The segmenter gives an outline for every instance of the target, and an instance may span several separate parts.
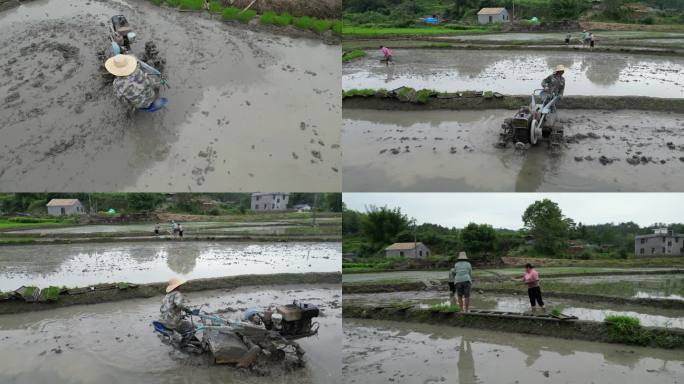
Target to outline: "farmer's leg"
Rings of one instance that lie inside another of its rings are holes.
[[[544,303],[542,297],[541,289],[540,287],[536,287],[537,295],[537,302],[542,309],[544,308]]]
[[[471,283],[467,282],[464,285],[463,293],[464,295],[464,311],[467,312],[469,311],[469,302],[471,287]]]
[[[536,298],[534,292],[534,288],[528,288],[528,295],[532,309],[533,310],[537,309],[536,308]]]

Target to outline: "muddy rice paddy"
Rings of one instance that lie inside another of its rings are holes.
[[[345,153],[343,173],[343,190],[364,191],[527,191],[677,191],[684,189],[684,115],[660,112],[563,110],[561,105],[558,111],[559,121],[564,126],[566,143],[559,155],[551,155],[545,142],[526,151],[520,151],[511,146],[505,149],[496,148],[501,124],[505,118],[512,116],[514,111],[504,110],[460,111],[410,111],[344,110],[342,134]]]
[[[182,276],[187,279],[258,274],[286,273],[327,272],[340,271],[341,259],[341,243],[314,243],[298,242],[280,243],[172,242],[137,242],[136,243],[72,244],[6,246],[0,249],[0,291],[13,290],[25,285],[44,287],[51,285],[73,287],[109,282],[147,283],[165,281],[174,276]]]
[[[578,341],[569,342],[565,340],[545,337],[422,324],[411,324],[353,319],[344,321],[344,343],[343,374],[346,383],[364,383],[379,380],[400,383],[509,383],[547,383],[552,382],[579,383],[628,382],[677,383],[684,374],[684,352]]]
[[[156,7],[145,1],[122,0],[117,2],[66,0],[38,0],[0,13],[0,54],[3,74],[0,86],[3,102],[0,108],[0,182],[4,191],[48,190],[149,191],[227,190],[244,191],[276,189],[326,191],[339,189],[339,129],[333,123],[340,118],[339,46],[331,46],[315,40],[250,31],[235,24],[225,24],[207,15]],[[139,54],[147,40],[154,40],[166,61],[165,74],[171,87],[162,93],[171,101],[168,107],[156,113],[137,113],[129,119],[109,85],[102,80],[97,52],[108,47],[107,22],[115,14],[125,14],[139,37],[132,50]]]
[[[417,49],[395,49],[392,54],[396,64],[388,66],[380,62],[382,55],[378,50],[371,50],[366,57],[346,63],[343,67],[342,85],[344,89],[365,88],[380,89],[395,89],[405,85],[419,90],[425,88],[441,91],[490,90],[506,94],[530,94],[535,88],[541,88],[541,82],[560,63],[566,67],[565,77],[566,81],[565,95],[644,96],[678,98],[684,97],[684,57],[654,56],[591,52],[552,52],[491,50]]]
[[[0,350],[0,382],[10,384],[48,382],[58,384],[94,382],[111,383],[257,383],[269,382],[286,384],[329,383],[343,383],[340,377],[341,353],[340,348],[330,348],[330,345],[340,345],[342,336],[341,293],[338,285],[295,285],[279,287],[263,286],[232,290],[207,291],[185,294],[191,305],[204,305],[203,309],[210,312],[220,310],[229,318],[238,316],[239,312],[252,307],[262,308],[271,304],[282,304],[297,300],[317,305],[323,311],[317,321],[321,324],[319,335],[298,341],[305,351],[306,367],[292,371],[273,365],[270,371],[257,374],[223,365],[213,365],[201,356],[192,356],[177,351],[165,344],[154,334],[151,322],[158,317],[161,297],[65,308],[47,311],[0,316],[0,338],[4,346]]]

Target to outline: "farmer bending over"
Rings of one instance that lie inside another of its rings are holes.
[[[136,58],[131,55],[119,54],[108,59],[105,63],[105,67],[110,74],[116,76],[113,82],[114,89],[118,98],[131,107],[137,109],[150,107],[157,98],[160,83],[156,77],[150,75],[142,70]]]
[[[180,287],[187,281],[177,277],[172,277],[169,281],[166,291],[167,293],[163,299],[160,311],[161,312],[160,321],[164,326],[181,334],[182,338],[181,343],[185,343],[192,335],[193,327],[190,321],[183,319],[183,313],[196,314],[196,311],[190,310],[185,304],[183,296],[180,291]]]
[[[391,50],[383,45],[381,45],[380,48],[381,52],[382,52],[384,57],[383,61],[385,61],[386,65],[389,66],[389,63],[394,61],[392,59],[392,54]]]
[[[472,267],[465,252],[460,252],[454,267],[455,273],[454,281],[459,305],[464,312],[469,312],[469,300],[472,281]]]
[[[526,263],[526,272],[523,276],[516,278],[512,280],[521,281],[528,285],[528,294],[532,310],[532,311],[536,311],[536,304],[539,304],[539,306],[544,312],[545,310],[540,286],[539,284],[540,280],[538,272],[534,268],[530,263]]]

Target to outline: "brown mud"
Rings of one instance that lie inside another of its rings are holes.
[[[81,289],[72,288],[73,294],[61,294],[58,300],[49,302],[27,302],[19,300],[6,300],[0,301],[0,314],[7,314],[48,310],[64,307],[79,305],[94,304],[160,296],[164,296],[167,282],[142,284],[123,289],[113,288],[109,285],[102,285],[102,289],[98,289],[98,285]],[[339,284],[341,280],[341,273],[307,273],[301,274],[246,275],[226,277],[189,280],[184,286],[184,292],[195,292],[220,289],[235,289],[241,287],[246,287],[262,285],[320,284]]]
[[[339,189],[339,130],[329,124],[340,117],[339,46],[327,46],[318,40],[290,38],[265,32],[251,31],[238,24],[221,22],[204,13],[181,12],[165,7],[157,7],[146,1],[84,2],[77,0],[45,0],[28,2],[0,14],[0,52],[4,71],[0,86],[4,103],[0,110],[0,189],[7,191],[46,190],[92,191],[95,184],[100,191],[123,190],[149,191],[214,190],[300,189],[328,191]],[[171,87],[162,92],[171,101],[166,109],[153,113],[137,113],[129,118],[109,86],[101,79],[101,63],[96,53],[108,47],[107,26],[110,16],[124,13],[139,35],[134,51],[153,39],[166,61],[165,74]]]

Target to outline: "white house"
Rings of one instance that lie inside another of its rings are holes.
[[[506,22],[510,22],[508,11],[502,7],[496,8],[482,8],[477,14],[479,24],[486,24]]]
[[[287,208],[289,197],[289,193],[269,192],[271,193],[252,193],[251,198],[251,211],[255,212],[274,211],[285,211]]]
[[[53,216],[61,216],[77,214],[84,214],[85,211],[81,202],[77,199],[52,199],[46,204],[47,208],[48,215]]]
[[[421,258],[430,256],[430,252],[429,248],[420,242],[415,243],[411,242],[407,243],[395,243],[385,248],[386,256],[395,256],[411,258]]]

